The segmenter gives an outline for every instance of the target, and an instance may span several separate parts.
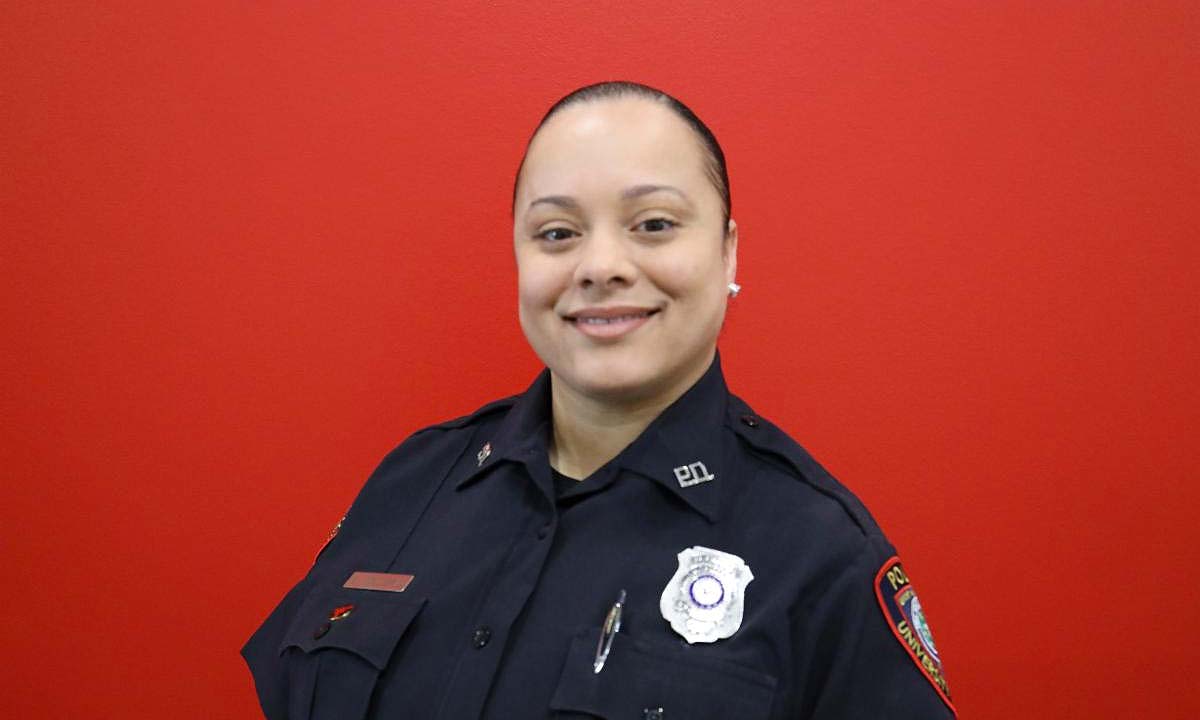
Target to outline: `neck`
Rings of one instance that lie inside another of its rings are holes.
[[[552,374],[551,395],[553,425],[553,443],[548,453],[551,466],[564,475],[578,479],[586,478],[614,457],[637,438],[651,422],[698,380],[711,364],[713,358],[710,354],[707,361],[662,392],[635,399],[620,399],[591,396],[578,392]]]

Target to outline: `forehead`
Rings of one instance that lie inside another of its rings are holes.
[[[522,173],[522,194],[537,194],[557,192],[582,192],[589,187],[648,182],[662,182],[693,187],[706,183],[704,151],[693,129],[681,118],[660,102],[639,96],[585,101],[566,107],[548,120],[531,142]]]

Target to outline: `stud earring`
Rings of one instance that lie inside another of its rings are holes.
[[[728,284],[729,296],[732,298],[737,297],[741,290],[741,286],[735,282],[731,282]]]

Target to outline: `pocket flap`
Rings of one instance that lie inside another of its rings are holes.
[[[305,599],[284,637],[279,649],[281,654],[290,647],[297,647],[307,654],[326,648],[335,648],[355,653],[380,671],[385,667],[399,640],[425,604],[426,598],[410,595],[335,587],[316,589]],[[340,619],[331,619],[335,612],[341,610]]]
[[[769,716],[777,680],[772,676],[729,661],[710,658],[688,657],[687,649],[659,648],[621,633],[615,636],[611,652],[601,673],[594,673],[593,664],[600,631],[594,628],[573,638],[551,705],[552,710],[585,713],[605,718],[642,717],[645,710],[662,707],[666,717],[763,719]]]

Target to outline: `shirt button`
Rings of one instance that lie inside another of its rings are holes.
[[[477,649],[482,649],[490,642],[492,631],[487,626],[481,626],[474,631],[472,642],[473,646]]]
[[[536,535],[539,539],[545,539],[549,535],[552,525],[548,523],[543,525],[537,530]]]
[[[331,623],[326,622],[317,627],[313,634],[313,639],[319,639],[329,632],[331,628]]]
[[[747,414],[742,416],[741,419],[742,422],[749,427],[754,428],[759,425],[759,420],[755,416]]]

